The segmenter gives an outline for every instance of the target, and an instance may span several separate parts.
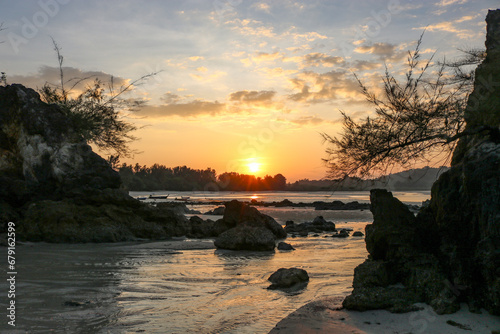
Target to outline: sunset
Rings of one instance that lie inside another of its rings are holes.
[[[354,333],[500,333],[500,12],[498,0],[181,0],[0,0],[0,248],[3,260],[1,333],[196,333],[253,334]]]
[[[338,134],[342,110],[357,119],[369,115],[374,111],[360,93],[354,74],[370,87],[379,90],[385,66],[397,72],[407,59],[407,54],[424,31],[422,57],[429,57],[435,52],[435,61],[460,57],[460,49],[481,48],[485,37],[485,12],[496,5],[496,1],[316,1],[147,1],[75,1],[55,1],[57,6],[41,5],[52,1],[3,2],[0,17],[4,30],[0,32],[1,71],[6,73],[8,82],[16,82],[39,88],[46,82],[58,84],[57,60],[51,38],[62,48],[66,78],[100,77],[106,83],[113,75],[115,86],[130,82],[150,73],[158,74],[138,84],[126,97],[143,99],[146,105],[127,116],[139,129],[133,135],[139,139],[130,146],[137,153],[121,162],[151,166],[156,163],[172,167],[185,165],[196,169],[213,168],[219,173],[228,172],[270,174],[283,173],[290,182],[305,178],[320,179],[326,176],[325,150],[320,133]],[[261,165],[249,166],[246,159],[259,157]]]

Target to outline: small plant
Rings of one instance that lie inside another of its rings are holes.
[[[157,72],[145,75],[129,84],[121,87],[117,90],[114,89],[112,76],[107,89],[102,81],[96,78],[91,84],[87,84],[83,92],[74,97],[73,91],[78,84],[89,81],[90,77],[65,81],[63,66],[64,58],[61,53],[61,49],[53,39],[54,49],[57,55],[60,75],[60,85],[45,84],[39,91],[42,98],[46,103],[59,104],[72,121],[76,131],[84,141],[96,145],[99,149],[110,153],[116,159],[131,156],[133,152],[128,145],[137,138],[130,134],[138,128],[126,120],[122,113],[126,110],[133,110],[141,106],[143,102],[139,100],[122,99],[121,96],[126,92],[132,90],[135,84],[157,74]],[[74,83],[69,89],[67,87],[69,83]]]

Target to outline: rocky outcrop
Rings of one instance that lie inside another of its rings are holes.
[[[156,239],[186,235],[191,229],[189,221],[183,216],[167,208],[153,208],[132,198],[121,189],[121,181],[118,173],[111,168],[106,161],[93,152],[75,129],[75,125],[64,109],[57,106],[43,103],[35,91],[19,85],[0,87],[0,184],[0,201],[1,215],[0,234],[5,231],[5,226],[8,221],[16,222],[16,237],[20,240],[59,242],[103,242],[128,240],[140,238]]]
[[[413,302],[422,301],[431,305],[437,313],[450,313],[458,310],[460,302],[467,302],[471,310],[487,309],[492,314],[500,315],[500,135],[500,52],[500,9],[487,13],[487,57],[476,70],[474,90],[469,99],[465,114],[467,124],[466,129],[474,134],[461,139],[454,153],[451,169],[441,175],[432,188],[430,202],[414,217],[389,193],[378,190],[372,192],[371,197],[374,222],[366,227],[366,241],[369,259],[355,270],[353,293],[344,300],[344,307],[351,309],[387,308],[396,311],[411,310]]]
[[[297,268],[280,268],[267,279],[272,283],[267,289],[282,289],[293,288],[298,289],[302,288],[306,285],[309,280],[308,274],[305,270]]]
[[[415,217],[404,204],[392,196],[392,193],[381,189],[377,189],[370,192],[371,208],[374,218],[373,223],[366,226],[365,231],[366,235],[365,239],[369,257],[366,261],[355,269],[353,283],[354,291],[343,301],[343,306],[349,309],[362,311],[381,308],[396,312],[414,311],[413,303],[426,302],[432,305],[440,306],[435,308],[438,313],[447,313],[458,310],[459,306],[458,301],[453,294],[452,287],[440,266],[438,259],[430,250],[429,243],[433,244],[434,229],[424,224],[418,224]]]
[[[225,210],[223,218],[215,222],[214,227],[215,234],[219,236],[215,241],[215,246],[219,248],[237,250],[274,250],[276,239],[282,239],[286,238],[287,234],[281,225],[276,222],[272,217],[260,213],[257,209],[239,201],[234,200],[225,204]]]

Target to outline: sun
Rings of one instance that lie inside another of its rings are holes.
[[[247,166],[248,170],[252,173],[256,173],[260,171],[260,168],[261,164],[257,162],[251,162],[247,164]]]

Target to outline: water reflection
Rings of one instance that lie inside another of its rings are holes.
[[[366,257],[364,240],[352,238],[345,240],[321,237],[288,239],[297,251],[289,252],[245,252],[214,250],[212,240],[145,243],[66,245],[39,244],[19,246],[18,321],[17,332],[44,332],[119,333],[132,332],[163,333],[248,333],[267,332],[282,318],[307,302],[323,296],[345,296],[351,289],[353,268]],[[292,267],[305,269],[310,275],[309,285],[298,291],[266,290],[270,283],[267,278],[278,269]],[[348,223],[356,230],[363,229],[365,223]],[[80,302],[79,306],[64,305],[66,301]]]

